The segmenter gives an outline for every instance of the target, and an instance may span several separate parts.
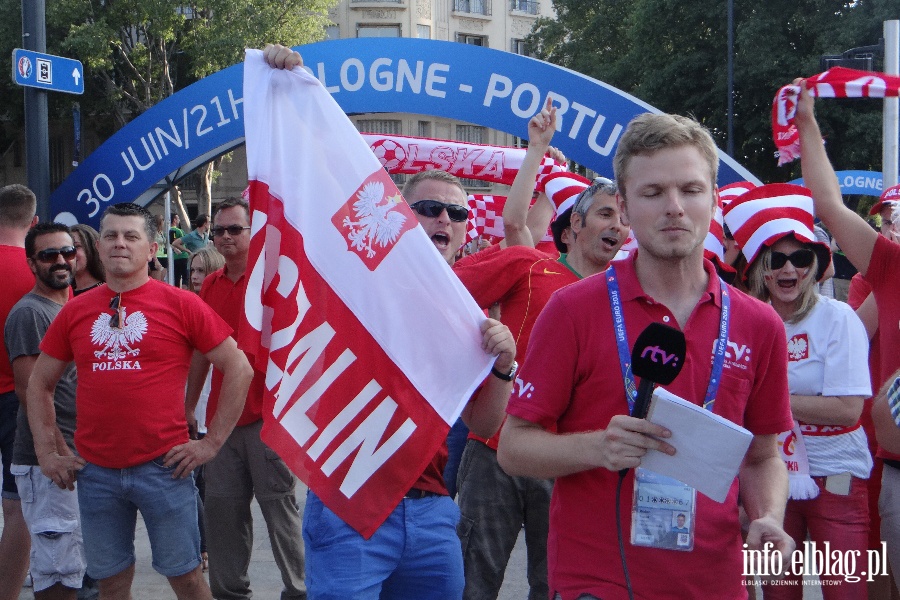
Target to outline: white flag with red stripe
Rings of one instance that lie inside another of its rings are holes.
[[[252,224],[245,326],[240,333],[241,346],[255,356],[255,366],[266,373],[263,438],[326,505],[365,537],[370,537],[426,468],[478,383],[488,374],[492,360],[480,349],[483,314],[439,254],[359,133],[315,77],[300,68],[290,72],[268,68],[260,51],[247,50],[244,77],[244,110]]]

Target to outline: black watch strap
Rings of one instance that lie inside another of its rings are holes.
[[[515,375],[518,364],[514,361],[508,374],[505,374],[498,371],[495,366],[491,368],[491,374],[499,379],[503,381],[508,382],[512,381]]]

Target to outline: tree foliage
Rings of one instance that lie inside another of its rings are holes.
[[[553,0],[558,19],[539,19],[528,41],[538,57],[600,79],[667,112],[692,115],[709,127],[721,148],[727,146],[727,0]],[[882,21],[897,17],[897,0],[733,0],[735,17],[734,68],[734,136],[735,158],[764,181],[784,181],[800,175],[798,164],[777,168],[771,136],[771,102],[778,88],[796,77],[820,73],[819,60],[822,54],[839,54],[851,48],[876,44],[882,36]],[[881,100],[830,100],[819,101],[817,108],[833,162],[838,169],[881,170]],[[876,70],[884,66],[876,60]]]
[[[79,98],[84,112],[104,138],[155,104],[202,77],[242,60],[244,47],[260,47],[268,41],[296,45],[323,39],[328,10],[338,0],[199,0],[189,1],[153,0],[48,0],[46,10],[47,52],[79,59],[85,65],[85,95]],[[0,21],[0,55],[10,56],[13,48],[21,46],[21,0],[0,0],[0,13],[6,17]],[[15,124],[23,123],[21,90],[6,78],[0,78],[0,119]],[[65,117],[73,98],[59,98],[60,94],[51,94],[51,111]]]

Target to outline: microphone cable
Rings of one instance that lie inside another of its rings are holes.
[[[620,469],[616,491],[615,513],[617,524],[617,533],[620,557],[624,574],[626,587],[627,588],[629,600],[634,600],[633,590],[631,584],[630,577],[626,561],[622,527],[621,510],[621,493],[624,479],[629,469]]]

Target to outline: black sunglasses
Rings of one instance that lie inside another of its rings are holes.
[[[114,311],[109,321],[109,327],[113,329],[117,329],[121,328],[120,318],[121,292],[111,299],[109,306],[110,309]]]
[[[240,235],[242,231],[251,229],[250,226],[231,225],[226,227],[215,227],[211,229],[211,233],[213,237],[218,237],[223,236],[227,232],[230,236],[234,237]]]
[[[444,203],[436,200],[420,200],[410,205],[410,208],[423,216],[434,218],[439,216],[446,209],[450,220],[454,222],[462,222],[467,220],[468,216],[468,208],[460,205]]]
[[[772,270],[777,270],[783,268],[788,260],[797,268],[805,268],[811,265],[815,257],[814,251],[807,249],[799,249],[789,255],[775,251],[771,252],[770,262]]]
[[[76,255],[76,249],[72,246],[66,246],[61,248],[50,248],[39,251],[35,254],[36,259],[42,263],[51,264],[57,262],[59,256],[61,255],[66,261],[74,259]]]

